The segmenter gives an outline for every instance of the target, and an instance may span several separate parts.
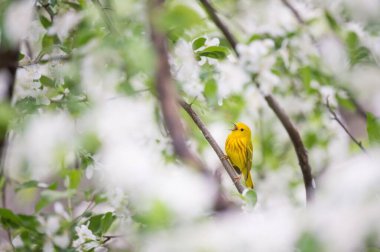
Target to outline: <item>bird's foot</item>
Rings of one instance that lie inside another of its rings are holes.
[[[226,155],[225,155],[220,158],[223,160],[228,160],[230,158]]]
[[[241,175],[239,175],[233,178],[234,183],[236,183],[240,182],[241,179]]]

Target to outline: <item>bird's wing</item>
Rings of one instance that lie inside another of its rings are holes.
[[[252,164],[253,148],[252,142],[250,138],[249,141],[246,146],[246,162],[244,171],[245,171],[244,175],[244,179],[246,180],[248,179],[248,175],[250,172]]]

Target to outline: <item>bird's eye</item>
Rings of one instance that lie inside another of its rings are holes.
[[[244,131],[244,129],[239,129],[242,131]]]

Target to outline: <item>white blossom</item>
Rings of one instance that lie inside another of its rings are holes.
[[[22,1],[13,1],[5,13],[5,31],[10,40],[15,44],[19,43],[28,33],[29,26],[31,25],[34,15],[34,0],[24,0]]]
[[[274,74],[270,71],[262,71],[257,78],[257,80],[260,85],[260,90],[265,94],[269,94],[273,91],[271,90],[280,83],[280,78],[276,75]]]
[[[229,60],[225,61],[219,63],[216,67],[219,73],[218,86],[218,96],[219,100],[221,100],[229,96],[229,95],[238,93],[242,92],[244,86],[250,80],[248,74],[235,62]]]
[[[202,46],[195,50],[195,52],[201,51],[209,47],[214,46],[219,46],[220,42],[221,41],[217,38],[210,38],[206,36],[204,38],[206,39],[203,46]]]
[[[338,40],[337,38],[331,37],[326,37],[319,41],[319,42],[318,46],[321,54],[321,58],[326,65],[329,71],[330,71],[335,74],[340,75],[338,74],[343,74],[348,67],[349,60],[344,47]]]
[[[73,241],[73,247],[74,247],[79,251],[87,251],[95,248],[99,246],[100,246],[100,242],[97,237],[93,234],[91,230],[88,229],[88,226],[84,225],[81,225],[74,228],[78,237],[77,239]]]
[[[181,82],[184,92],[191,97],[196,97],[201,98],[204,90],[204,85],[199,81],[200,68],[195,58],[192,48],[191,43],[181,39],[176,44],[173,55],[170,59],[171,66],[173,67],[172,71],[174,76],[177,80]]]
[[[66,232],[61,235],[57,235],[53,236],[53,240],[54,244],[61,248],[67,248],[69,246],[70,242],[70,238],[68,233]]]
[[[254,73],[258,72],[263,69],[262,65],[260,64],[264,57],[268,55],[270,51],[274,47],[274,43],[273,41],[269,39],[264,39],[266,40],[256,40],[252,42],[248,45],[239,44],[237,45],[237,49],[240,55],[241,55],[239,59],[241,65],[247,72]],[[268,66],[265,63],[264,66]]]
[[[12,239],[12,243],[15,248],[18,248],[23,246],[24,245],[23,241],[22,241],[20,236],[18,235]]]
[[[75,11],[71,10],[61,15],[59,15],[55,16],[53,24],[48,31],[49,34],[56,34],[61,41],[63,41],[68,36],[70,31],[81,21],[82,17],[82,15]]]
[[[121,58],[116,52],[109,49],[105,49],[96,47],[89,52],[83,60],[81,66],[81,83],[87,95],[94,100],[105,99],[105,100],[115,96],[116,94],[116,85],[122,83],[125,79],[125,73],[121,69],[115,66],[122,64]]]
[[[11,175],[15,177],[25,176],[25,171],[24,162],[27,161],[29,165],[28,167],[31,177],[37,179],[43,179],[53,174],[60,168],[59,164],[63,161],[70,163],[72,161],[69,154],[74,147],[74,127],[73,122],[68,114],[64,113],[59,113],[55,114],[49,113],[45,113],[40,115],[36,115],[31,118],[28,126],[23,133],[15,134],[14,138],[9,147],[9,154],[7,160],[7,168]],[[62,156],[63,160],[58,159]]]
[[[56,213],[62,217],[67,220],[71,219],[70,218],[69,214],[68,214],[63,205],[61,202],[55,202],[54,205],[54,209],[55,213]]]

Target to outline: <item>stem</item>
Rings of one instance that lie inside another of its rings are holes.
[[[367,153],[366,149],[365,149],[360,141],[359,141],[352,135],[348,129],[344,124],[339,118],[335,112],[331,107],[329,103],[328,97],[327,96],[326,102],[326,106],[332,116],[332,120],[333,119],[338,122],[338,123],[344,130],[354,143],[365,153]]]
[[[231,46],[231,47],[237,56],[239,56],[239,54],[236,48],[237,43],[235,38],[224,23],[221,20],[216,13],[216,11],[213,6],[212,6],[208,0],[199,0],[212,20],[215,24],[221,31],[224,35],[227,40]]]
[[[240,182],[235,179],[238,176],[235,170],[232,166],[230,162],[226,159],[226,156],[213,137],[205,125],[197,114],[192,108],[191,105],[181,100],[180,103],[182,107],[190,116],[201,131],[203,134],[205,138],[209,143],[216,153],[222,164],[225,169],[233,182],[240,194],[244,191],[244,187],[242,186]]]

